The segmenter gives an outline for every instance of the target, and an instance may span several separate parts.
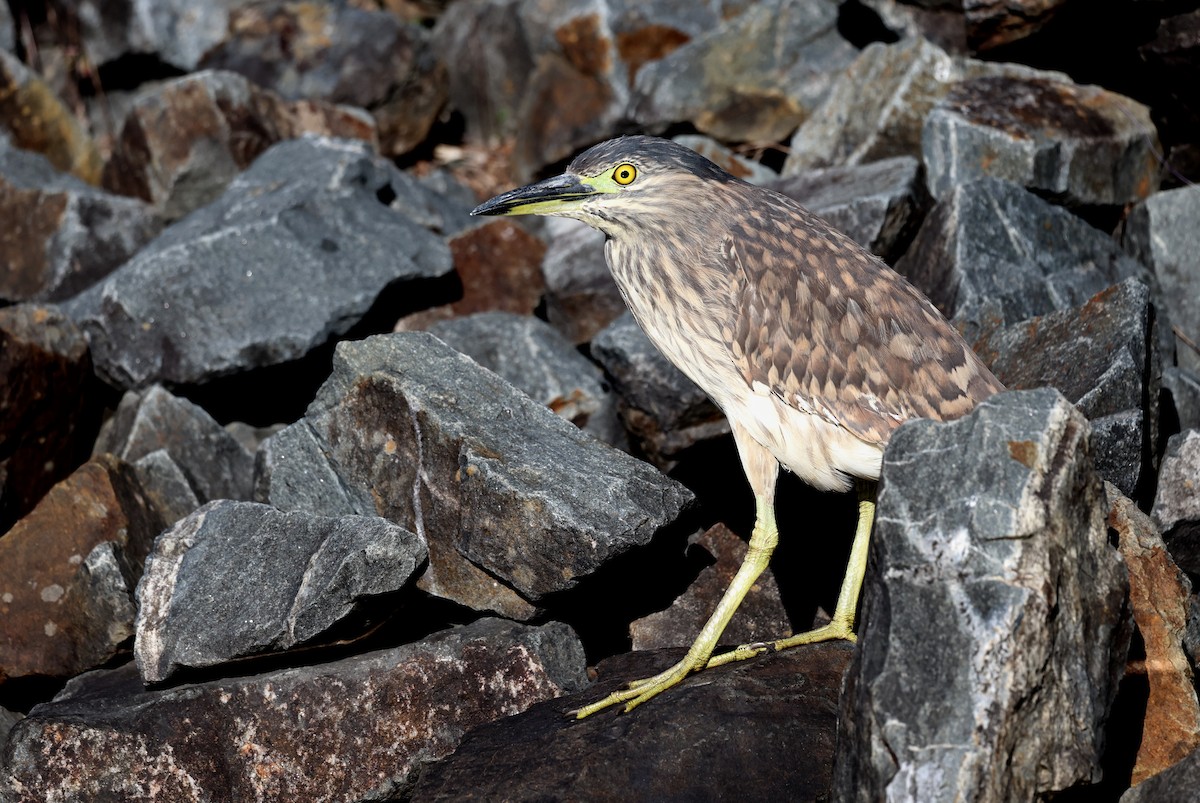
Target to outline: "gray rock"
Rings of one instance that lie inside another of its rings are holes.
[[[315,665],[153,691],[144,690],[133,663],[117,669],[96,671],[73,679],[53,702],[40,705],[14,727],[0,757],[0,798],[39,800],[114,800],[141,799],[225,801],[265,799],[341,800],[384,799],[401,792],[424,764],[451,753],[469,728],[526,710],[530,705],[581,688],[586,681],[582,646],[567,626],[557,623],[533,627],[497,620],[484,620],[437,634],[421,642]]]
[[[297,359],[355,324],[385,288],[405,282],[444,276],[451,270],[451,258],[444,240],[381,204],[381,196],[396,189],[397,170],[359,143],[314,138],[280,142],[230,185],[222,198],[175,224],[107,279],[64,306],[88,334],[98,372],[120,388],[142,387],[156,382],[201,383],[214,378]]]
[[[774,142],[784,138],[813,113],[838,75],[854,59],[855,49],[839,35],[837,5],[827,0],[763,0],[637,72],[632,103],[632,119],[650,128],[686,121],[715,138],[732,141]]]
[[[568,340],[546,323],[532,316],[501,312],[486,312],[432,324],[427,331],[503,378],[534,400],[547,406],[558,415],[609,444],[619,446],[625,439],[623,427],[617,418],[615,396],[603,383],[603,371],[577,351]]]
[[[1092,425],[1091,443],[1098,473],[1128,496],[1148,502],[1147,490],[1153,485],[1159,417],[1158,413],[1161,367],[1155,339],[1155,321],[1148,288],[1138,279],[1129,279],[1094,296],[1079,308],[1055,312],[1006,326],[977,344],[977,351],[1008,389],[1028,389],[1046,386],[1055,387],[1087,417]]]
[[[1064,210],[1011,183],[987,177],[955,188],[931,210],[906,254],[896,264],[896,269],[927,295],[973,344],[995,328],[1054,311],[1079,307],[1097,293],[1129,277],[1145,275],[1144,268],[1121,251],[1111,238]]]
[[[1040,78],[989,76],[960,82],[931,110],[923,128],[922,149],[928,186],[933,197],[941,198],[955,187],[986,175],[1004,179],[1072,205],[1121,205],[1141,200],[1158,187],[1160,143],[1147,106],[1102,88]]]
[[[1019,65],[984,62],[952,56],[925,38],[914,37],[889,45],[874,43],[866,47],[834,84],[823,102],[793,135],[783,173],[786,177],[812,168],[866,163],[900,155],[920,157],[923,124],[928,114],[958,80],[987,75],[1032,76],[1067,79],[1063,74],[1039,71]]]
[[[1159,527],[1173,557],[1182,568],[1194,576],[1200,576],[1200,430],[1192,429],[1174,435],[1168,440],[1158,479],[1158,488],[1151,515]]]
[[[1200,378],[1173,366],[1165,365],[1163,371],[1163,387],[1170,395],[1170,405],[1166,410],[1173,411],[1179,429],[1200,429]]]
[[[0,751],[7,740],[10,731],[16,723],[23,719],[24,715],[17,712],[10,711],[0,706]]]
[[[649,466],[595,440],[465,356],[426,333],[399,333],[338,345],[331,375],[302,420],[267,441],[260,455],[256,498],[281,508],[307,510],[326,515],[350,512],[381,515],[427,539],[431,564],[420,582],[422,589],[480,610],[494,610],[511,617],[528,618],[545,595],[568,589],[618,555],[646,543],[690,504],[693,495]]]
[[[1166,770],[1143,781],[1125,792],[1120,798],[1120,803],[1192,803],[1195,798],[1196,790],[1200,785],[1200,748],[1189,753],[1185,758]]]
[[[629,682],[665,669],[683,653],[673,650],[627,653],[599,664],[600,683],[578,694],[537,705],[521,715],[491,723],[472,731],[453,755],[423,771],[412,800],[570,800],[732,800],[745,799],[748,788],[763,799],[803,801],[828,800],[829,783],[837,742],[837,699],[853,647],[842,642],[819,644],[711,670],[693,676],[629,714],[600,713],[579,722],[563,714],[595,700]]]
[[[168,525],[173,524],[197,509],[202,504],[186,474],[167,449],[161,448],[144,455],[133,462],[133,468],[144,491]]]
[[[151,56],[182,71],[191,71],[196,68],[205,52],[228,36],[231,11],[244,3],[239,0],[218,0],[198,7],[186,0],[81,0],[76,7],[80,35],[91,62],[98,66],[128,56]]]
[[[138,612],[134,653],[141,676],[146,683],[162,682],[181,669],[214,666],[240,658],[282,651],[316,639],[347,617],[364,598],[400,590],[428,557],[425,545],[419,537],[381,518],[356,516],[332,518],[285,512],[266,505],[224,500],[205,505],[159,536],[148,558],[138,590]]]
[[[628,430],[649,459],[665,471],[673,467],[680,452],[699,442],[728,435],[730,429],[726,418],[698,386],[662,355],[627,311],[593,339],[592,355],[604,368],[621,400],[620,413]]]
[[[548,322],[575,344],[587,343],[599,332],[620,316],[627,309],[608,268],[604,254],[604,235],[586,224],[568,219],[550,219],[547,224],[548,246],[541,265],[546,287],[545,296]]]
[[[154,452],[165,449],[171,461],[178,466],[195,496],[201,503],[216,499],[249,499],[252,490],[254,457],[200,407],[155,385],[141,392],[129,392],[123,397],[113,418],[104,425],[94,447],[94,454],[111,453],[129,462],[139,461]]]
[[[0,50],[4,50],[10,53],[15,52],[15,44],[16,42],[14,22],[7,4],[0,4]],[[0,735],[0,744],[3,744],[3,739]]]
[[[6,220],[6,235],[0,242],[0,263],[7,267],[0,275],[0,298],[9,301],[66,299],[111,273],[158,233],[163,223],[146,203],[97,189],[71,175],[57,171],[43,156],[0,143],[0,217]]]
[[[923,182],[920,162],[910,157],[900,156],[866,164],[812,170],[767,183],[768,187],[795,199],[876,255],[890,263],[900,256],[917,230],[930,204]]]
[[[1179,366],[1194,375],[1200,375],[1200,352],[1183,339],[1200,344],[1200,228],[1195,224],[1200,218],[1200,187],[1192,186],[1154,194],[1133,209],[1124,224],[1123,243],[1127,251],[1152,270],[1161,293],[1161,305],[1168,325],[1164,333]],[[1171,327],[1177,327],[1179,335],[1174,334]],[[1166,362],[1171,363],[1169,350]]]
[[[865,589],[858,655],[849,672],[841,722],[846,726],[835,772],[834,799],[852,801],[1031,800],[1098,778],[1105,718],[1123,672],[1129,637],[1126,573],[1117,552],[1108,544],[1103,487],[1089,460],[1087,422],[1056,390],[1002,393],[955,422],[912,421],[898,429],[885,452],[871,567]]]

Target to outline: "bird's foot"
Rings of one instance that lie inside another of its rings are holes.
[[[853,630],[852,621],[835,619],[822,627],[786,638],[770,642],[764,642],[742,645],[730,651],[711,657],[704,668],[710,668],[751,658],[769,652],[775,652],[799,645],[838,640],[856,641],[857,637]]]
[[[665,671],[651,677],[631,682],[625,689],[617,691],[598,701],[569,713],[578,720],[615,705],[623,703],[625,713],[682,681],[687,675],[701,667],[695,666],[686,658]]]

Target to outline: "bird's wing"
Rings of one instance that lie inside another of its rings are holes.
[[[780,205],[765,216],[747,218],[724,239],[721,256],[730,281],[731,313],[723,328],[734,362],[751,388],[770,392],[795,409],[820,416],[870,443],[885,445],[896,426],[910,418],[952,419],[966,413],[980,401],[1003,388],[934,306],[902,277],[844,235],[803,209]]]

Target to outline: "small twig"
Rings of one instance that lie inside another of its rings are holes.
[[[1200,344],[1185,334],[1179,325],[1173,325],[1172,330],[1175,336],[1186,345],[1199,354],[1200,354]]]

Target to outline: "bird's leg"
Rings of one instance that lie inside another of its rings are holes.
[[[626,712],[678,683],[690,673],[705,668],[722,633],[745,596],[767,565],[779,538],[774,515],[773,496],[760,496],[756,500],[757,513],[755,526],[749,544],[747,553],[733,580],[718,604],[716,609],[682,660],[663,672],[648,678],[631,683],[628,688],[614,693],[597,702],[572,712],[578,718],[582,718],[614,705],[623,703]]]
[[[854,631],[855,615],[866,570],[871,532],[875,514],[875,484],[861,481],[858,486],[859,496],[859,519],[846,570],[833,617],[828,624],[810,631],[772,642],[745,645],[710,659],[707,664],[708,668],[752,657],[768,651],[776,651],[799,645],[839,639],[856,641],[857,637]]]

